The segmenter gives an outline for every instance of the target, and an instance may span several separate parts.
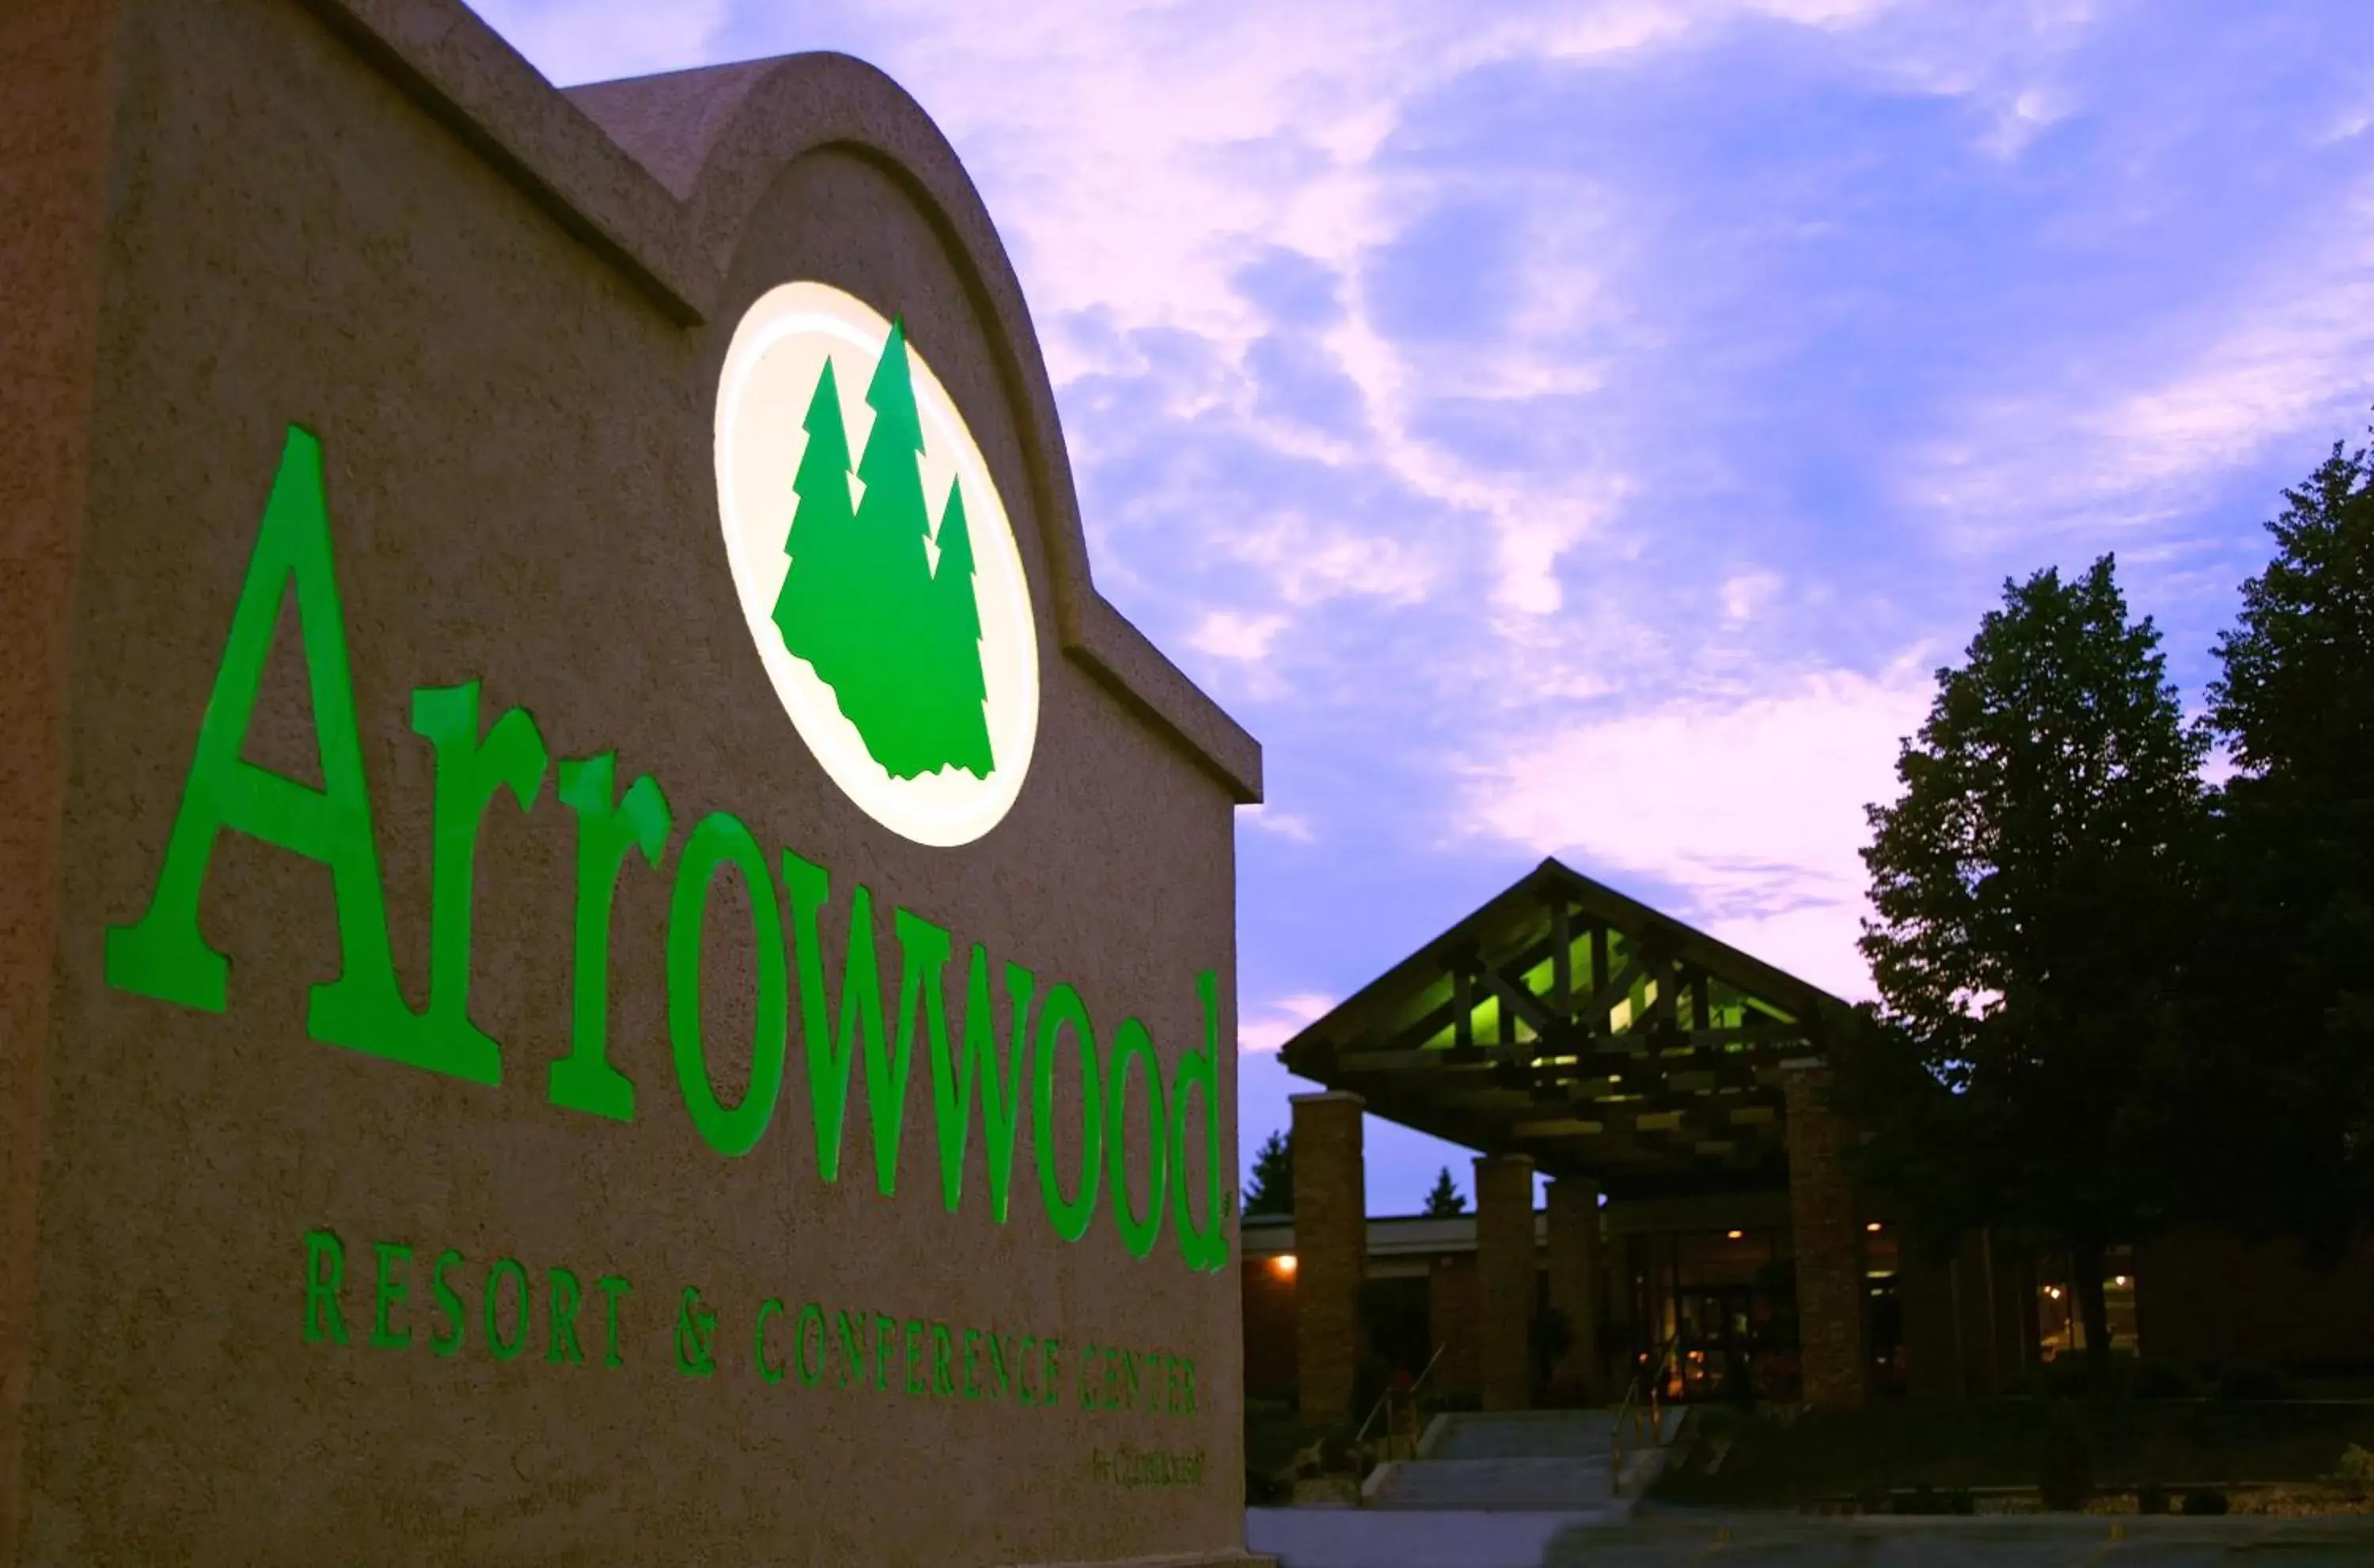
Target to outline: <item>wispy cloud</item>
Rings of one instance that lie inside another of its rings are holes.
[[[2158,612],[2186,680],[2262,547],[2256,522],[2374,394],[2374,70],[2329,42],[2356,19],[2347,0],[2262,8],[2203,0],[1521,0],[1480,9],[1415,0],[1187,0],[980,7],[945,0],[486,1],[488,18],[564,81],[823,47],[875,60],[916,95],[957,143],[1017,259],[1057,383],[1100,584],[1265,741],[1275,804],[1241,819],[1243,989],[1248,1042],[1275,1041],[1321,997],[1347,994],[1539,852],[1564,853],[1813,980],[1857,995],[1863,805],[1890,795],[1895,743],[1920,720],[1930,664],[1959,649],[2002,577],[2117,549],[2137,608]],[[1284,1094],[1275,1059],[1247,1066],[1248,1096]]]
[[[682,69],[715,62],[717,42],[734,10],[729,0],[671,0],[665,4],[564,0],[480,0],[476,7],[549,78],[564,84]]]
[[[1298,994],[1285,997],[1240,1019],[1239,1040],[1240,1050],[1275,1054],[1292,1036],[1324,1015],[1334,1004],[1334,998],[1320,994]]]
[[[1975,392],[1904,474],[1901,498],[1938,516],[1956,545],[1984,551],[2008,535],[2039,537],[2078,532],[2143,536],[2189,520],[2204,486],[2310,434],[2347,432],[2368,400],[2374,357],[2374,178],[2288,217],[2280,243],[2251,261],[2239,288],[2187,304],[2171,316],[2117,322],[2087,356],[2050,362],[2041,344],[2014,359],[2022,385]]]
[[[1463,803],[1470,826],[1542,853],[1577,856],[1588,867],[1652,878],[1679,893],[1692,917],[1743,948],[1847,995],[1864,995],[1870,985],[1851,947],[1865,901],[1859,851],[1868,837],[1862,807],[1895,799],[1894,766],[1900,741],[1917,730],[1930,697],[1924,672],[1899,665],[1877,680],[1844,673],[1812,676],[1781,692],[1730,702],[1689,701],[1572,725],[1477,767]]]
[[[1281,811],[1272,804],[1263,804],[1240,809],[1239,823],[1261,832],[1304,844],[1315,842],[1318,836],[1314,824],[1305,815]]]

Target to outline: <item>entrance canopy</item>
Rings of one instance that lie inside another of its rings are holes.
[[[1281,1054],[1289,1071],[1330,1088],[1359,1093],[1375,1115],[1487,1153],[1527,1153],[1546,1175],[1595,1179],[1612,1198],[1648,1199],[1780,1186],[1787,1177],[1781,1107],[1783,1065],[1819,1056],[1850,1011],[1843,1000],[1549,860],[1287,1042]]]

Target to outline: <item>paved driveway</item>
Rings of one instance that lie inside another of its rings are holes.
[[[2110,1568],[2226,1568],[2251,1564],[2374,1568],[2374,1519],[2338,1519],[2131,1517],[1821,1518],[1749,1515],[1641,1515],[1618,1528],[1570,1528],[1553,1540],[1543,1567],[1660,1568],[1686,1563],[1734,1568],[2054,1568],[2100,1564]]]
[[[1357,1510],[1252,1510],[1247,1518],[1252,1550],[1276,1555],[1283,1568],[2374,1568],[2374,1519],[2108,1517],[1815,1518],[1799,1515],[1656,1510],[1616,1524],[1554,1514],[1390,1513]]]

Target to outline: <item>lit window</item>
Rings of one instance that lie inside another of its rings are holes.
[[[1744,1231],[1737,1229],[1732,1229],[1726,1233],[1727,1239],[1736,1241],[1743,1239],[1745,1235]]]

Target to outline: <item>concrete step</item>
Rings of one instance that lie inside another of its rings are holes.
[[[1571,1411],[1462,1413],[1440,1416],[1428,1428],[1413,1460],[1381,1466],[1362,1489],[1365,1507],[1386,1512],[1581,1512],[1603,1517],[1621,1517],[1661,1471],[1665,1451],[1657,1444],[1629,1446],[1620,1477],[1614,1465],[1615,1415],[1604,1410]],[[1669,1410],[1661,1425],[1663,1440],[1670,1441],[1681,1412]]]
[[[1604,1410],[1562,1411],[1460,1413],[1444,1416],[1419,1457],[1428,1459],[1466,1459],[1605,1457],[1611,1448],[1615,1420],[1613,1412]]]
[[[1539,1458],[1441,1459],[1406,1461],[1380,1471],[1368,1490],[1367,1506],[1386,1510],[1551,1511],[1603,1511],[1617,1504],[1605,1456]]]

